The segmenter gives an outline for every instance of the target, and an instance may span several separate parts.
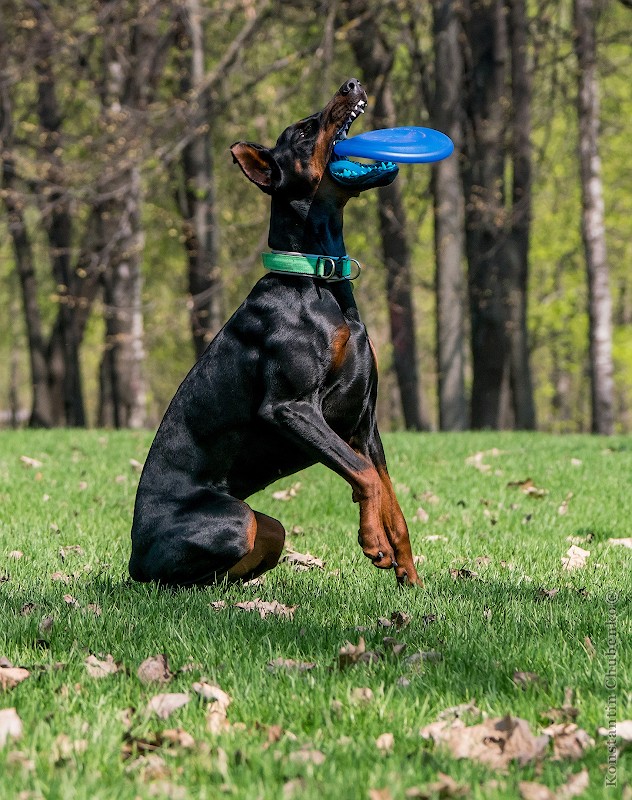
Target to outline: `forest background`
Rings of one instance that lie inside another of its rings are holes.
[[[368,89],[369,110],[350,132],[397,125],[425,125],[445,131],[455,139],[456,153],[440,166],[403,166],[394,186],[353,199],[346,209],[345,237],[349,253],[367,265],[354,291],[380,360],[379,419],[384,429],[536,428],[553,432],[632,430],[632,170],[630,155],[632,11],[628,0],[363,0],[282,1],[278,0],[50,0],[0,0],[0,425],[154,427],[191,364],[261,275],[260,253],[266,249],[269,200],[246,180],[230,158],[229,145],[240,138],[272,145],[285,126],[321,108],[346,78],[357,75]]]

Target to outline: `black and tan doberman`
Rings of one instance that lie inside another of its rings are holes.
[[[347,80],[324,109],[286,128],[273,148],[239,141],[230,148],[244,175],[272,198],[269,243],[272,253],[263,258],[271,272],[262,277],[183,381],[167,410],[146,459],[136,498],[129,569],[133,579],[175,586],[203,585],[220,580],[249,580],[277,565],[286,536],[282,523],[249,507],[245,499],[274,481],[320,461],[349,482],[360,512],[359,541],[364,553],[377,568],[393,569],[400,584],[421,584],[414,565],[407,526],[391,484],[375,417],[377,374],[375,355],[356,306],[349,278],[356,268],[347,256],[343,238],[343,210],[348,200],[365,190],[389,184],[397,177],[397,165],[385,161],[366,166],[336,158],[332,148],[366,106],[367,96],[359,81]]]

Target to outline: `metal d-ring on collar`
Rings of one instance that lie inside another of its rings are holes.
[[[338,282],[344,280],[354,280],[358,278],[361,272],[361,265],[357,260],[347,256],[336,257],[313,254],[306,254],[298,252],[274,251],[270,253],[262,253],[262,259],[264,267],[272,272],[307,276],[321,279],[330,282]],[[352,274],[352,263],[356,266],[355,274]]]

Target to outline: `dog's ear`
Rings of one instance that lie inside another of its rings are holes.
[[[235,163],[238,163],[245,176],[266,193],[270,193],[277,188],[281,180],[281,171],[271,151],[258,144],[240,141],[233,144],[230,149]]]

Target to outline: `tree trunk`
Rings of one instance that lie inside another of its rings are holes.
[[[3,34],[0,30],[0,127],[1,189],[8,216],[8,229],[12,240],[15,260],[21,288],[29,353],[32,390],[32,408],[29,423],[30,427],[49,427],[52,423],[52,411],[47,379],[46,354],[37,294],[37,284],[31,246],[24,216],[24,200],[17,187],[15,164],[12,153],[13,139],[12,112],[7,74],[3,71],[6,64]]]
[[[177,196],[182,216],[188,262],[188,280],[191,327],[196,356],[198,359],[223,323],[223,295],[219,259],[219,233],[214,182],[214,169],[211,144],[211,121],[214,115],[209,90],[203,86],[205,76],[204,61],[204,41],[199,0],[186,0],[183,16],[183,35],[179,38],[182,53],[181,78],[182,95],[189,100],[189,113],[185,135],[188,140],[182,152],[181,163],[184,186]]]
[[[473,0],[468,7],[465,29],[467,34],[469,63],[467,73],[468,126],[466,132],[466,161],[464,169],[464,180],[466,195],[466,243],[469,271],[473,380],[471,407],[471,423],[473,428],[499,428],[506,413],[509,376],[509,340],[507,334],[503,261],[503,249],[505,245],[504,166],[505,109],[507,105],[506,82],[508,54],[503,0]]]
[[[383,256],[387,272],[387,297],[394,366],[398,382],[406,428],[415,430],[430,429],[430,424],[424,409],[418,374],[415,316],[412,294],[412,277],[410,249],[406,234],[406,215],[399,186],[396,182],[378,190],[378,212]],[[347,21],[356,21],[348,30],[349,41],[365,81],[375,99],[372,122],[375,128],[392,127],[396,124],[395,107],[388,78],[393,57],[372,14],[366,14],[366,4],[361,0],[351,0],[342,5]]]
[[[507,245],[507,265],[510,284],[507,299],[508,306],[511,392],[515,427],[519,429],[534,430],[536,426],[536,418],[530,362],[527,320],[529,249],[531,221],[532,171],[531,118],[532,81],[527,49],[527,21],[525,0],[508,0],[511,61],[512,117],[511,128],[511,153],[513,180],[511,225]]]
[[[117,176],[116,196],[102,206],[100,243],[112,242],[107,267],[103,276],[104,310],[106,326],[105,349],[101,367],[101,386],[99,424],[111,427],[142,428],[146,420],[146,393],[143,369],[144,357],[143,336],[141,256],[144,241],[140,225],[141,191],[139,168],[134,166]]]
[[[435,92],[432,113],[433,126],[451,137],[455,145],[455,153],[451,157],[436,164],[433,169],[436,276],[436,326],[439,414],[439,430],[465,430],[468,424],[464,380],[464,318],[465,286],[463,262],[464,258],[464,237],[463,232],[464,210],[463,188],[460,173],[459,156],[462,145],[462,104],[463,62],[459,38],[460,26],[456,13],[454,0],[433,0],[433,33],[435,60]]]
[[[45,174],[46,188],[42,195],[42,219],[48,236],[57,300],[59,304],[57,320],[48,350],[48,377],[53,407],[53,423],[84,427],[86,423],[83,401],[79,356],[79,340],[75,309],[75,276],[71,266],[72,223],[61,155],[62,150],[61,125],[62,121],[58,104],[52,62],[54,57],[55,35],[44,5],[37,2],[34,6],[38,27],[35,53],[38,91],[37,109],[42,133],[40,139],[45,162]]]
[[[595,31],[596,10],[593,0],[574,0],[574,44],[578,65],[578,99],[579,150],[582,203],[582,234],[587,271],[589,326],[589,346],[592,418],[592,432],[611,435],[614,425],[614,396],[612,350],[612,306],[605,238],[604,207],[601,166],[598,148],[599,110],[598,82],[596,66]]]

